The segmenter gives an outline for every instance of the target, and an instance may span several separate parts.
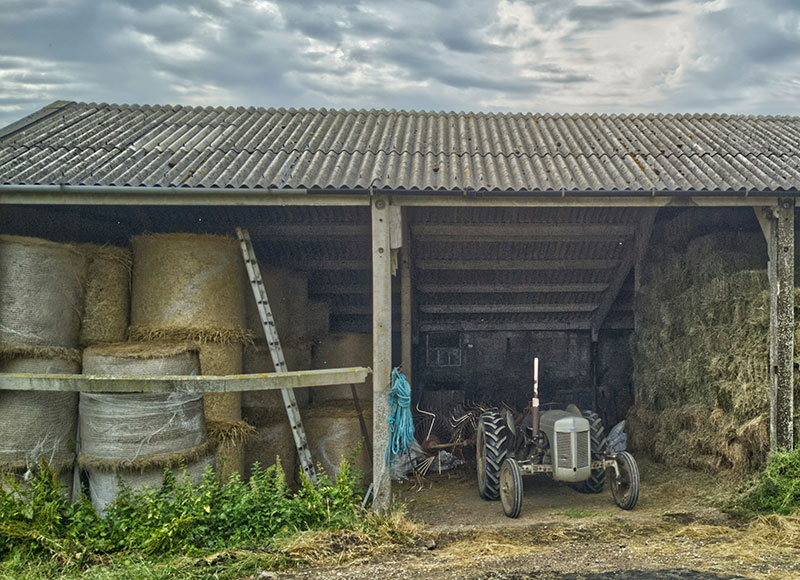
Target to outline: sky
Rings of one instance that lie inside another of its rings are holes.
[[[155,0],[0,0],[0,128],[56,100],[116,103],[335,108],[386,108],[418,110],[635,113],[642,112],[718,112],[752,114],[800,114],[800,0],[613,0],[609,2],[566,0],[403,0],[381,1],[198,0],[191,2],[162,2]]]

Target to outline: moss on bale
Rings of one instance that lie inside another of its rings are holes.
[[[769,379],[769,289],[766,272],[766,248],[760,233],[720,232],[700,236],[682,243],[671,237],[672,247],[666,252],[663,247],[649,254],[648,277],[636,304],[637,328],[633,344],[636,404],[628,416],[632,446],[666,463],[713,471],[729,470],[741,475],[763,464],[768,447]]]

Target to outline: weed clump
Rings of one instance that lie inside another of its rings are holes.
[[[279,461],[266,469],[255,463],[250,479],[245,482],[235,475],[223,483],[209,467],[201,483],[194,483],[188,478],[177,479],[171,470],[165,470],[161,487],[134,491],[126,487],[102,517],[96,513],[86,496],[74,504],[64,498],[55,475],[44,465],[26,485],[7,477],[0,486],[0,570],[12,568],[19,562],[57,563],[59,567],[80,566],[111,562],[121,558],[203,558],[211,554],[240,550],[270,556],[268,560],[283,566],[300,564],[308,559],[291,547],[296,540],[310,534],[359,534],[359,544],[374,545],[411,539],[406,527],[395,519],[375,517],[361,507],[363,496],[350,465],[343,460],[336,482],[322,474],[316,485],[304,478],[296,491],[289,487]]]
[[[764,470],[753,487],[742,496],[738,502],[738,507],[743,511],[758,514],[792,515],[800,510],[800,448],[791,452],[779,451],[770,455]]]

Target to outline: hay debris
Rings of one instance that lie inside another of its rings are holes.
[[[199,352],[200,347],[196,344],[188,342],[155,341],[157,342],[129,342],[110,344],[94,345],[86,348],[84,352],[87,355],[95,355],[133,359],[151,359],[172,357],[188,352]]]
[[[208,420],[206,423],[208,438],[217,446],[227,445],[228,446],[239,446],[245,443],[256,431],[255,427],[242,420],[236,421],[228,421]]]
[[[210,439],[196,446],[171,453],[161,454],[144,457],[138,457],[131,460],[90,457],[83,453],[78,454],[78,466],[82,469],[90,469],[105,472],[115,473],[122,470],[143,472],[166,468],[172,468],[196,462],[208,456],[213,450],[213,443]]]
[[[207,327],[176,327],[172,326],[162,327],[151,327],[139,325],[132,325],[128,330],[129,341],[165,341],[194,342],[202,344],[210,343],[225,344],[253,344],[254,335],[251,331],[241,328]]]
[[[63,347],[52,347],[22,344],[18,343],[0,343],[0,361],[6,361],[21,358],[44,359],[50,360],[53,359],[63,360],[68,362],[80,364],[82,360],[82,355],[81,350]]]

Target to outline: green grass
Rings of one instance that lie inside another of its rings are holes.
[[[114,580],[165,579],[175,580],[208,578],[239,579],[263,570],[279,570],[319,561],[331,556],[341,559],[366,553],[380,545],[413,541],[415,529],[398,511],[381,518],[361,508],[362,495],[348,462],[343,462],[335,483],[322,474],[316,486],[304,479],[298,490],[289,489],[279,463],[265,470],[256,465],[247,483],[234,476],[224,484],[208,469],[201,483],[193,484],[188,477],[179,482],[167,469],[162,487],[137,491],[124,490],[101,518],[85,497],[74,505],[63,497],[54,474],[43,466],[29,484],[24,486],[7,478],[0,487],[0,580],[81,579]]]
[[[568,509],[554,513],[554,515],[563,516],[573,519],[579,519],[595,517],[601,515],[600,512],[578,508],[568,508]]]
[[[734,503],[734,510],[747,515],[762,515],[767,514],[792,515],[800,510],[800,447],[791,452],[780,451],[771,454],[763,471],[752,486],[741,495]]]

